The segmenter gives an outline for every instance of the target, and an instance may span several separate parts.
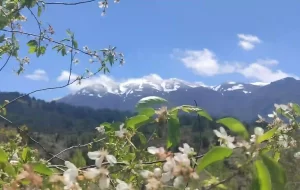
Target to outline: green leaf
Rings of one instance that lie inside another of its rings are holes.
[[[16,174],[16,172],[12,165],[10,163],[6,163],[4,170],[5,172],[6,173],[10,176],[14,177]]]
[[[46,48],[45,46],[42,46],[38,48],[37,53],[37,57],[39,57],[41,55],[45,54]]]
[[[29,53],[35,53],[37,51],[38,43],[36,40],[31,40],[27,42],[27,46],[29,47]]]
[[[42,12],[42,7],[40,6],[38,6],[38,17],[40,17]]]
[[[178,106],[174,108],[173,108],[168,112],[173,113],[175,111],[181,110],[188,113],[194,112],[201,111],[201,109],[195,106],[189,105],[181,105],[183,106]]]
[[[148,120],[150,118],[144,115],[136,115],[138,116],[134,116],[130,118],[126,121],[126,126],[133,129],[137,129],[139,127],[144,124],[144,122]]]
[[[149,97],[145,97],[138,101],[137,105],[136,103],[136,108],[138,109],[149,108],[151,106],[160,104],[167,103],[167,100],[160,97],[154,96],[147,96]]]
[[[285,185],[287,181],[286,175],[284,170],[279,163],[275,160],[264,154],[261,154],[261,157],[264,164],[268,170],[271,178],[271,180],[273,184],[273,189],[276,190],[280,190],[284,189]]]
[[[155,110],[152,108],[143,108],[145,109],[140,109],[139,112],[140,115],[145,115],[149,117],[151,117],[155,114]]]
[[[228,157],[233,153],[233,150],[229,148],[225,147],[217,146],[215,147],[214,147],[205,154],[198,162],[197,168],[197,172],[199,172],[201,171],[208,166],[213,163],[219,161],[223,160]]]
[[[246,139],[250,138],[249,137],[248,131],[247,130],[243,124],[239,121],[233,118],[229,117],[225,118],[224,118],[217,120],[217,123],[221,124],[225,126],[233,132],[238,133],[236,134],[240,135]]]
[[[66,50],[65,46],[62,46],[61,51],[61,55],[64,56],[67,54],[66,51]]]
[[[293,107],[292,105],[293,110],[297,116],[300,116],[300,106],[297,104],[293,103]]]
[[[28,147],[27,147],[23,149],[22,154],[22,159],[25,163],[27,161],[27,157],[29,149]]]
[[[274,159],[277,163],[279,161],[280,157],[280,152],[275,152],[274,155]]]
[[[201,110],[197,112],[198,115],[204,117],[209,120],[212,121],[212,119],[210,115],[204,110]]]
[[[259,185],[259,189],[256,190],[271,190],[272,188],[271,180],[270,175],[267,168],[264,164],[262,160],[256,160],[254,164],[255,165],[257,177]]]
[[[273,136],[277,130],[278,128],[278,126],[276,126],[257,138],[257,142],[260,143],[264,141],[268,140],[273,137]]]
[[[72,40],[73,45],[76,50],[78,48],[78,44],[76,40]]]
[[[5,38],[5,34],[4,34],[0,36],[0,43],[4,42]]]
[[[35,6],[36,0],[25,0],[25,4],[24,2],[25,6],[27,6],[29,8],[31,8]]]
[[[111,129],[112,128],[110,123],[106,122],[103,123],[99,125],[101,126],[105,126],[104,127],[106,131]]]
[[[147,140],[145,136],[142,132],[138,132],[135,134],[137,134],[139,138],[141,143],[144,144],[146,144]]]
[[[53,171],[44,164],[40,163],[35,163],[37,164],[33,164],[33,168],[35,172],[40,173],[40,174],[49,176],[53,174]]]
[[[6,152],[2,149],[0,147],[0,162],[4,163],[8,161],[8,156]]]
[[[168,129],[167,144],[167,148],[173,147],[179,144],[180,138],[180,125],[179,120],[177,116],[177,113],[170,114],[168,118]]]

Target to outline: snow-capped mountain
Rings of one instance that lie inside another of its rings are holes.
[[[129,80],[112,85],[102,84],[98,84],[85,87],[78,91],[62,98],[56,101],[78,106],[88,106],[96,109],[105,108],[123,110],[129,110],[133,111],[135,105],[139,99],[148,96],[159,96],[168,100],[170,106],[174,106],[186,104],[194,104],[195,99],[199,106],[203,108],[213,115],[218,116],[224,116],[229,115],[237,117],[244,120],[252,120],[259,114],[263,115],[270,113],[273,109],[274,103],[284,103],[293,102],[300,103],[300,90],[295,90],[300,88],[300,81],[293,78],[286,78],[270,83],[249,83],[228,82],[214,86],[207,86],[200,82],[192,83],[173,78],[169,79],[162,79],[153,75],[154,76]]]

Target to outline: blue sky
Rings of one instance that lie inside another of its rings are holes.
[[[54,28],[55,32],[54,39],[59,40],[65,37],[65,30],[69,28],[74,32],[80,48],[86,45],[92,49],[101,49],[110,45],[117,46],[117,50],[124,53],[126,62],[123,66],[115,65],[108,76],[98,76],[90,80],[85,84],[92,84],[98,82],[113,82],[124,81],[130,78],[140,78],[152,74],[156,74],[163,78],[178,78],[192,82],[202,82],[207,85],[215,85],[229,81],[252,82],[270,82],[288,76],[296,77],[300,75],[300,38],[299,11],[300,1],[290,0],[289,2],[265,0],[240,1],[236,0],[224,1],[212,0],[208,1],[192,0],[187,1],[161,0],[121,0],[120,4],[115,4],[110,0],[107,15],[103,17],[97,1],[91,3],[78,6],[48,5],[41,18],[45,24],[50,23]],[[27,92],[41,88],[62,85],[67,81],[57,81],[64,70],[68,70],[70,57],[62,57],[49,49],[47,54],[37,59],[33,55],[29,55],[31,62],[21,76],[17,76],[11,70],[17,66],[17,62],[11,60],[8,65],[1,73],[0,87],[2,91],[14,91]],[[80,87],[76,86],[69,88],[35,93],[36,97],[48,100],[66,95]],[[95,69],[97,65],[91,65],[88,61],[89,57],[78,55],[80,63],[74,66],[74,73],[79,74],[83,72],[85,68]],[[25,32],[38,33],[38,29],[33,19],[28,13],[24,12],[29,20],[22,25]],[[21,51],[21,56],[28,56],[26,44]],[[31,37],[22,37],[20,41],[24,45]]]

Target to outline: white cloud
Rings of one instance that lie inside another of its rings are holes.
[[[101,84],[102,85],[109,89],[113,90],[118,84],[114,79],[106,75],[98,75],[100,76],[95,76],[87,79],[81,80],[81,84],[80,85],[76,82],[68,86],[69,89],[74,92],[79,90],[85,87],[95,85]],[[69,71],[62,71],[60,75],[60,76],[57,77],[57,81],[61,82],[66,81],[68,81],[69,75]],[[72,73],[71,77],[71,81],[75,80],[76,79],[78,75]]]
[[[68,81],[69,77],[69,73],[71,72],[67,71],[62,71],[61,74],[57,79],[57,81],[60,81],[58,82],[63,81]],[[70,75],[70,80],[75,80],[76,79],[78,75],[72,73],[71,77]]]
[[[255,45],[259,43],[261,43],[261,41],[257,36],[246,34],[238,34],[239,41],[238,45],[245,50],[249,51],[250,50],[254,49]]]
[[[266,65],[266,61],[262,60],[257,60],[259,61],[254,62],[240,70],[238,72],[247,78],[255,79],[260,81],[261,82],[270,82],[282,79],[287,77],[291,77],[298,78],[298,77],[292,74],[289,74],[284,72],[280,70],[276,70],[274,71]]]
[[[219,64],[214,53],[207,49],[202,49],[204,50],[197,51],[191,50],[187,50],[183,52],[177,51],[174,56],[176,57],[176,53],[181,62],[183,62],[186,67],[195,71],[197,74],[205,76],[213,76],[217,74],[226,73],[230,73],[234,72],[236,68],[235,67],[234,65],[225,64],[221,65]]]
[[[221,63],[217,59],[214,53],[207,49],[201,50],[187,50],[183,51],[175,50],[176,54],[173,54],[173,56],[178,58],[186,67],[193,70],[197,74],[201,76],[213,76],[222,74],[237,73],[241,74],[246,78],[258,80],[258,82],[270,82],[278,80],[287,77],[292,77],[296,78],[298,77],[292,74],[286,73],[280,70],[274,70],[270,67],[280,64],[277,60],[269,59],[259,59],[252,63],[248,64],[236,62],[225,62]]]
[[[33,80],[40,80],[49,81],[48,75],[47,75],[46,71],[45,71],[41,69],[39,69],[35,70],[32,74],[25,75],[26,78]]]

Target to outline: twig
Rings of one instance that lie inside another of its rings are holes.
[[[41,37],[41,35],[30,33],[16,30],[12,30],[2,29],[0,30],[3,31],[11,33],[16,33],[23,34],[36,37]],[[43,39],[49,40],[49,41],[54,43],[56,44],[63,45],[67,47],[71,48],[73,47],[72,46],[65,44],[61,42],[56,41],[46,36],[43,36]],[[74,49],[80,52],[90,56],[98,56],[84,51],[77,48],[72,48]],[[98,57],[99,59],[99,56]]]
[[[47,162],[49,162],[56,157],[61,154],[72,149],[76,148],[80,148],[85,147],[91,145],[95,143],[97,143],[104,140],[106,138],[101,138],[103,139],[100,139],[96,141],[81,145],[80,144],[78,145],[72,146],[63,150],[56,154],[54,156],[47,160]]]
[[[96,1],[97,0],[86,0],[88,1],[83,1],[71,3],[61,2],[44,2],[44,4],[51,5],[76,5],[88,3]],[[41,2],[43,2],[42,0]]]
[[[0,69],[0,73],[3,69],[7,64],[10,59],[12,54],[10,53],[7,59],[4,64]]]
[[[233,174],[227,178],[215,184],[210,185],[206,190],[210,190],[216,187],[221,184],[225,183],[229,181],[240,173],[241,172],[237,172]]]
[[[64,85],[55,87],[51,87],[35,90],[28,93],[20,96],[10,101],[6,104],[1,107],[0,109],[1,109],[14,102],[22,98],[37,92],[49,90],[59,89],[64,88],[74,83],[79,80],[83,80],[91,77],[99,73],[102,70],[98,70],[98,71],[89,76],[81,78],[82,79],[77,78],[68,84],[68,83]]]
[[[160,160],[151,162],[146,162],[140,163],[143,165],[149,165],[159,163],[164,163],[167,161],[165,160]],[[205,154],[201,155],[195,156],[196,159],[202,158],[204,155]]]
[[[40,51],[40,46],[42,38],[42,32],[41,25],[36,16],[32,11],[30,8],[27,8],[30,12],[32,16],[33,16],[36,21],[37,22],[40,33],[39,37],[38,46],[38,50],[36,51]]]

